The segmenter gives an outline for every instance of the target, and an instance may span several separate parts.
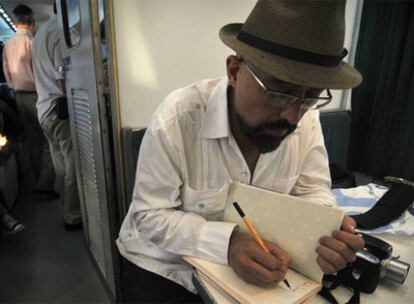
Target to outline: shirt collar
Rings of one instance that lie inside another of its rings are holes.
[[[206,107],[205,115],[201,129],[201,138],[208,139],[228,137],[230,134],[230,129],[228,113],[228,101],[227,97],[228,79],[224,77],[216,86],[213,90],[208,99]]]
[[[22,28],[16,28],[16,33],[26,34],[30,36],[33,36],[33,34],[30,30]]]

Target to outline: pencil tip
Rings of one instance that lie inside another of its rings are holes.
[[[286,278],[284,281],[283,281],[288,288],[291,289],[291,287],[288,281],[287,280]]]

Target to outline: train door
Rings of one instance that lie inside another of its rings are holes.
[[[66,87],[69,109],[71,129],[75,154],[77,177],[86,242],[99,271],[106,282],[113,296],[115,295],[115,268],[117,256],[114,252],[114,241],[116,225],[116,202],[113,177],[110,120],[103,85],[103,70],[101,50],[100,28],[103,1],[93,0],[89,1],[79,0],[59,0],[57,4],[60,25],[65,52],[65,71]]]

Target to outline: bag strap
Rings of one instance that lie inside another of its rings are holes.
[[[414,200],[414,187],[404,183],[399,183],[392,186],[376,204],[376,205],[366,212],[362,214],[350,216],[356,221],[358,229],[374,229],[388,224],[399,217],[404,212],[411,206]]]

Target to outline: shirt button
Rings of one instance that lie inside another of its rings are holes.
[[[247,174],[247,172],[246,171],[242,171],[241,173],[244,178]]]

